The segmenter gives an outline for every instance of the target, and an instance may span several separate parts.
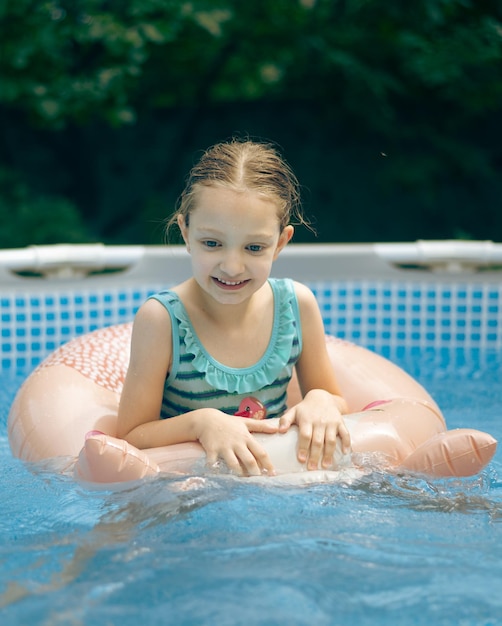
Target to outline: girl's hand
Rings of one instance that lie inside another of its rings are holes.
[[[250,432],[260,432],[272,434],[278,431],[277,421],[270,423],[266,420],[255,420],[229,415],[215,409],[204,410],[204,415],[198,420],[195,429],[196,437],[205,450],[207,458],[207,463],[212,467],[220,458],[226,463],[230,470],[239,474],[254,475],[259,475],[266,473],[273,475],[275,471],[268,454]]]
[[[336,397],[326,391],[319,389],[314,389],[307,393],[302,401],[287,411],[280,419],[279,432],[283,433],[287,431],[292,424],[297,424],[299,430],[298,449],[298,460],[302,463],[308,462],[308,470],[318,469],[319,462],[322,458],[322,467],[326,469],[332,467],[338,436],[341,441],[343,454],[350,451],[350,435],[344,423],[342,415],[337,404]]]

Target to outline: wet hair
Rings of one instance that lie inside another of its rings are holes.
[[[203,187],[216,187],[228,189],[238,192],[253,192],[258,193],[276,204],[279,223],[281,231],[290,223],[310,226],[302,214],[300,196],[300,188],[297,178],[290,167],[273,144],[251,140],[233,139],[229,141],[216,144],[205,151],[202,156],[189,173],[184,190],[178,200],[176,212],[168,219],[167,233],[181,215],[188,226],[190,213],[196,208],[198,191]]]

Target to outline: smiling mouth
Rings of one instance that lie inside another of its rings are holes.
[[[232,281],[224,280],[213,276],[213,280],[218,284],[223,287],[231,289],[234,288],[238,288],[248,282],[248,280]]]

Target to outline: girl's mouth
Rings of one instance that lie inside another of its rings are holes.
[[[237,290],[241,288],[250,281],[247,280],[232,281],[220,279],[216,277],[213,277],[213,281],[221,288],[227,290]]]

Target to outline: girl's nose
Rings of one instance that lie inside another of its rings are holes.
[[[244,269],[244,264],[242,256],[239,252],[235,251],[227,251],[222,260],[220,264],[221,270],[228,276],[236,276],[242,273]]]

